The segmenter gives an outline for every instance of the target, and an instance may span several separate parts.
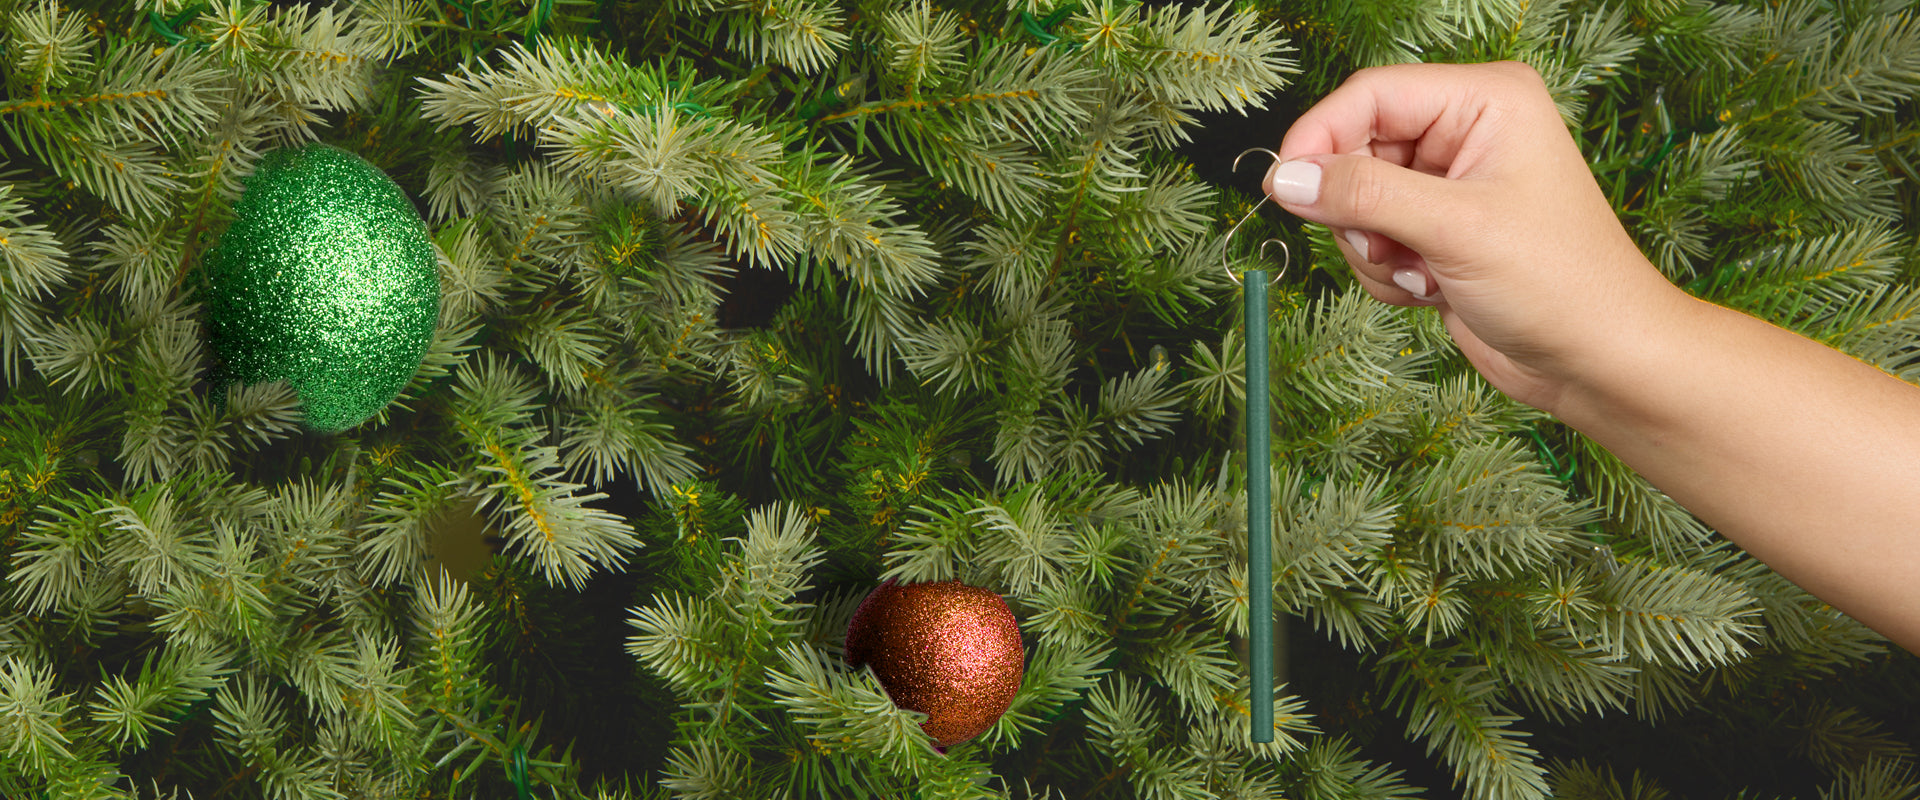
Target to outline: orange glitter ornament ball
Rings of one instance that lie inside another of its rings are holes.
[[[922,727],[942,750],[972,738],[987,730],[1009,707],[1020,686],[1024,671],[1024,650],[1016,620],[1003,599],[994,592],[955,581],[903,584],[890,580],[875,588],[862,602],[849,621],[845,644],[846,661],[854,667],[869,665],[897,706],[929,715]]]

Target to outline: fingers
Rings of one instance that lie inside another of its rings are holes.
[[[1451,232],[1475,207],[1479,188],[1468,182],[1449,180],[1364,155],[1322,155],[1279,163],[1270,169],[1264,184],[1267,194],[1288,211],[1310,221],[1322,223],[1343,231],[1354,230],[1380,235],[1430,258],[1444,253],[1449,242],[1458,240]],[[1368,238],[1366,261],[1377,263],[1383,253],[1374,253],[1375,247],[1387,243]],[[1356,253],[1363,248],[1349,243]]]
[[[1563,193],[1551,187],[1567,184],[1573,175],[1592,181],[1537,72],[1522,63],[1469,65],[1407,65],[1361,70],[1305,113],[1287,132],[1264,184],[1269,196],[1297,217],[1331,226],[1365,288],[1380,300],[1403,305],[1438,304],[1445,284],[1461,289],[1461,266],[1486,262],[1487,243],[1514,238],[1510,220],[1542,212]]]
[[[1360,70],[1302,115],[1286,133],[1278,153],[1283,162],[1309,155],[1363,153],[1384,157],[1388,154],[1376,151],[1384,144],[1407,148],[1402,158],[1390,159],[1401,165],[1429,172],[1438,166],[1441,174],[1492,100],[1520,88],[1535,90],[1545,87],[1537,72],[1521,62],[1464,65],[1436,64],[1393,65]]]
[[[1397,305],[1432,305],[1441,301],[1438,283],[1428,272],[1423,258],[1417,253],[1384,237],[1352,229],[1337,231],[1341,240],[1341,249],[1365,289],[1378,300]]]

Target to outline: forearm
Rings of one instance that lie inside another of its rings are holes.
[[[1846,355],[1743,314],[1689,299],[1667,299],[1671,323],[1631,333],[1586,365],[1552,409],[1565,422],[1594,439],[1725,536],[1805,589],[1911,650],[1920,651],[1920,390]]]

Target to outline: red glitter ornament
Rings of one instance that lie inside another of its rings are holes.
[[[849,621],[845,644],[846,661],[854,667],[869,665],[897,706],[929,715],[922,727],[942,750],[972,738],[987,730],[1009,707],[1020,686],[1024,671],[1024,653],[1017,622],[1003,599],[995,592],[954,581],[902,584],[890,580],[871,591]]]

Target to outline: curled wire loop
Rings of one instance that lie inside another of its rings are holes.
[[[1233,237],[1245,223],[1251,219],[1269,198],[1263,196],[1227,233],[1222,243],[1223,268],[1231,280],[1236,284],[1242,284],[1240,277],[1231,270],[1229,254]],[[1284,259],[1271,282],[1277,282],[1290,265],[1291,257],[1290,247],[1282,240],[1270,237],[1262,242],[1259,249],[1261,257],[1265,259],[1267,246],[1277,244],[1282,247]],[[1266,154],[1276,162],[1280,160],[1278,154],[1268,149],[1255,147],[1244,151],[1235,158],[1232,164],[1233,171],[1237,171],[1241,161],[1248,154],[1258,152]]]

